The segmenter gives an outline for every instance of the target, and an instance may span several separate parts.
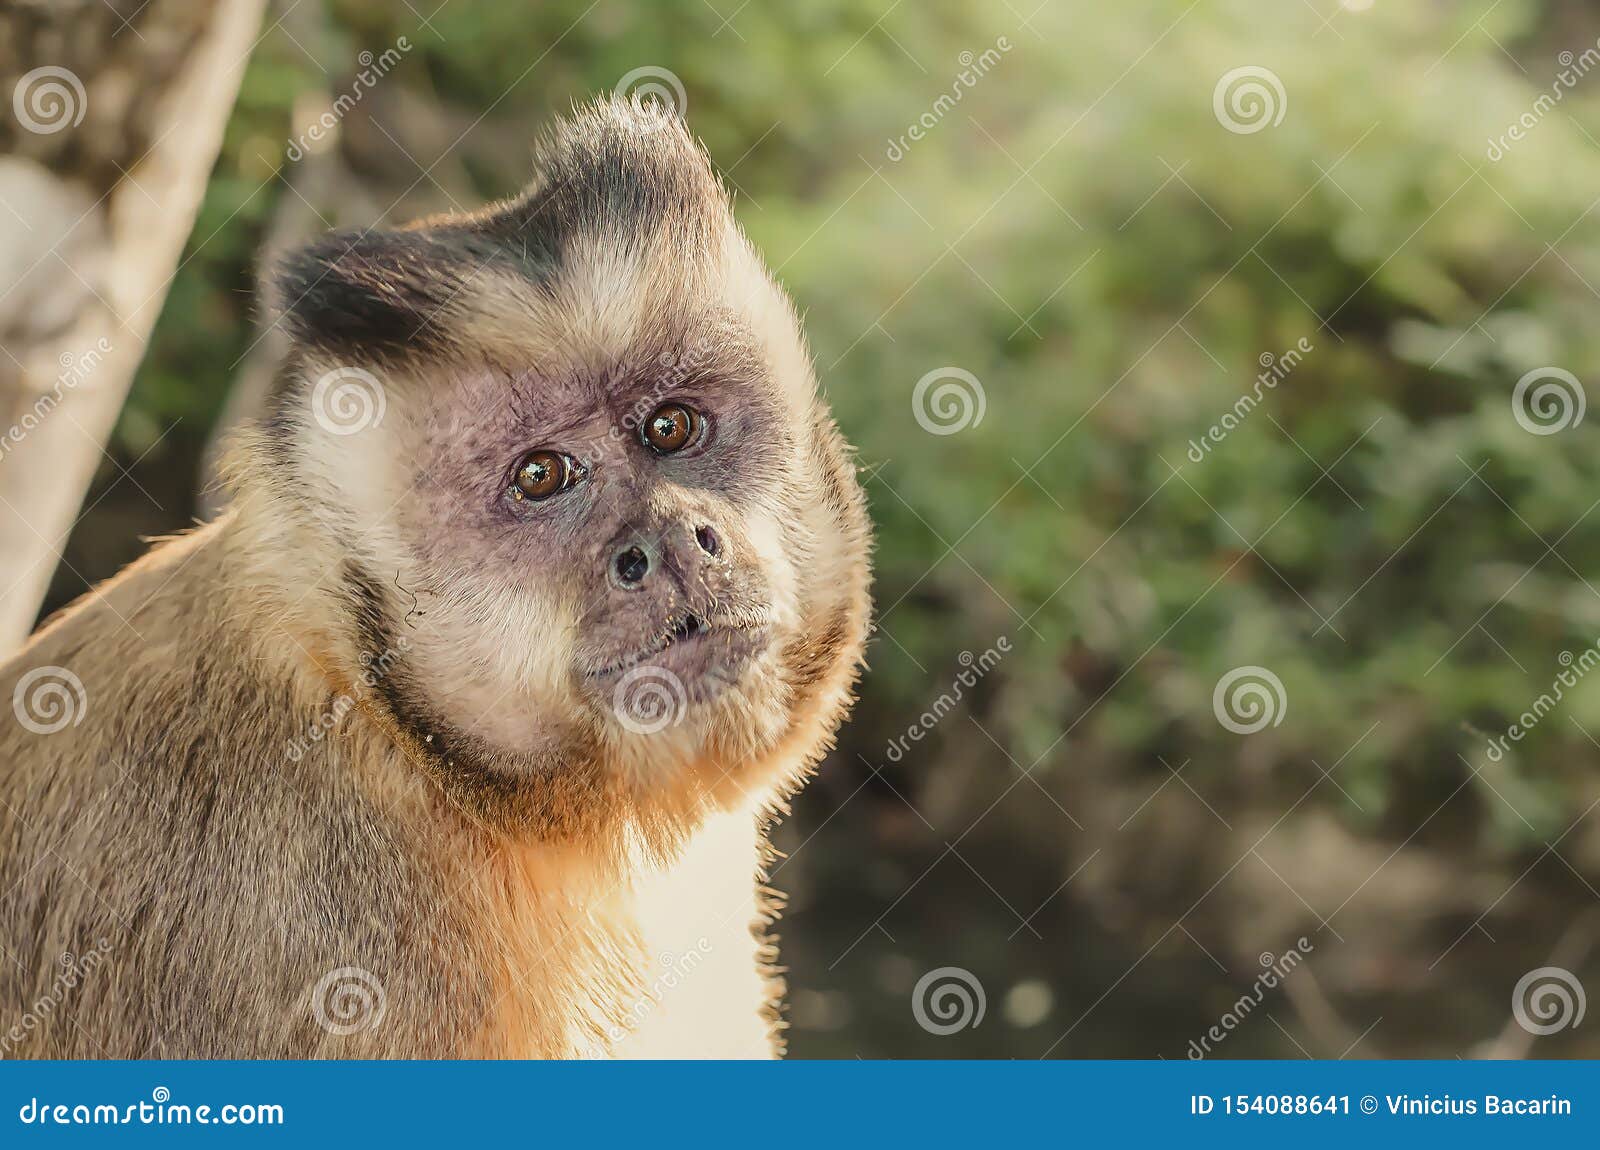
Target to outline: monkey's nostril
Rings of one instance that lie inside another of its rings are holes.
[[[631,585],[639,583],[648,572],[650,564],[648,556],[639,546],[632,546],[617,554],[615,561],[615,569],[617,577],[622,583]]]
[[[696,529],[695,535],[697,543],[704,552],[712,556],[719,555],[721,544],[718,536],[712,527],[706,525]]]

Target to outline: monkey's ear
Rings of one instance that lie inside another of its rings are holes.
[[[336,355],[382,359],[446,351],[451,344],[448,308],[460,293],[469,268],[463,268],[463,252],[422,230],[381,232],[331,232],[290,253],[279,262],[273,276],[273,303],[292,339],[301,346]]]

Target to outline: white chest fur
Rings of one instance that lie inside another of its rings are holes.
[[[650,957],[645,994],[631,1005],[620,1035],[614,1033],[613,1053],[620,1058],[770,1058],[773,1051],[763,1011],[769,991],[758,963],[758,945],[752,929],[757,913],[756,888],[760,849],[756,816],[746,810],[713,816],[671,868],[648,876],[638,887],[638,915]]]

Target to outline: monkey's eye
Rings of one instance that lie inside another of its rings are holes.
[[[531,452],[520,464],[511,488],[511,495],[518,500],[541,501],[568,489],[582,477],[582,468],[573,458],[563,453],[547,450]]]
[[[701,429],[702,419],[695,410],[679,402],[667,402],[658,407],[643,424],[641,433],[644,444],[659,454],[671,454],[684,449],[696,439]]]

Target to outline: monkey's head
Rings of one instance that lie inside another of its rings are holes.
[[[612,100],[559,124],[537,150],[535,181],[521,196],[471,215],[439,217],[392,231],[329,234],[285,260],[275,286],[293,348],[262,431],[234,471],[244,486],[273,496],[241,516],[286,515],[311,542],[303,583],[344,627],[366,695],[392,734],[456,801],[476,814],[574,836],[591,832],[597,819],[670,831],[699,810],[790,781],[822,751],[848,700],[867,628],[867,527],[853,465],[820,398],[795,314],[738,229],[708,159],[675,116]]]

